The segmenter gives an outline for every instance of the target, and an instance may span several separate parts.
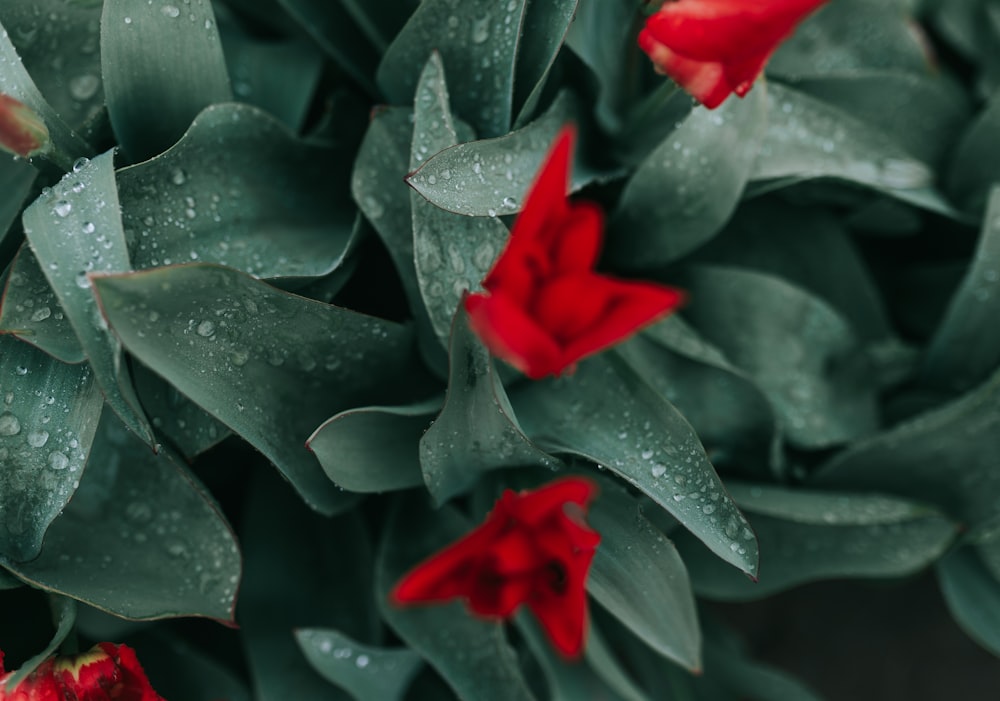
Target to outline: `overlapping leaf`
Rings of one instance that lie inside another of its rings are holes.
[[[297,642],[313,668],[329,681],[347,690],[357,699],[383,699],[387,701],[397,701],[402,698],[415,674],[420,670],[422,659],[409,648],[385,648],[363,645],[336,630],[314,629],[296,630]]]

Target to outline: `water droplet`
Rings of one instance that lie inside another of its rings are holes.
[[[17,366],[15,369],[15,373],[22,376],[27,374],[29,372],[28,371],[27,367],[23,366]]]
[[[72,166],[72,170],[74,173],[78,173],[84,169],[89,163],[89,159],[85,157],[81,157],[74,162]],[[81,186],[82,191],[82,183]]]
[[[31,432],[27,436],[27,441],[30,446],[35,448],[39,448],[45,445],[49,437],[49,433],[44,430]]]
[[[69,91],[72,97],[79,101],[84,101],[93,97],[97,92],[100,86],[100,79],[95,74],[81,74],[70,79],[69,84]]]
[[[34,312],[31,316],[31,320],[35,322],[39,322],[48,319],[51,315],[51,310],[48,306],[44,306],[34,311]]]
[[[641,457],[644,460],[648,460],[653,457],[654,451],[650,449],[642,450]]]
[[[654,478],[658,478],[664,475],[667,469],[665,465],[660,464],[656,464],[651,468],[650,472]]]
[[[176,185],[183,185],[186,181],[186,174],[183,170],[179,168],[175,168],[171,174],[171,182]]]
[[[164,5],[161,9],[162,14],[170,18],[177,18],[180,14],[180,9],[173,5]]]
[[[473,43],[480,44],[484,43],[489,37],[490,16],[486,16],[474,21],[472,27],[471,39]]]
[[[54,213],[61,217],[65,217],[69,215],[72,209],[71,203],[65,200],[59,200],[55,205],[53,209]]]
[[[90,281],[88,277],[86,271],[82,271],[77,274],[75,279],[77,286],[82,289],[86,289],[90,287]]]
[[[69,464],[69,460],[66,455],[58,451],[54,451],[49,454],[49,464],[52,469],[59,470],[63,470],[67,468]]]
[[[21,432],[21,426],[18,418],[10,412],[5,412],[0,415],[0,436],[14,436]]]
[[[81,227],[84,234],[90,234],[94,232],[96,228],[93,222],[88,221],[83,223]]]
[[[139,501],[132,501],[126,507],[125,514],[128,519],[137,523],[147,523],[152,519],[153,513],[151,508],[147,503]]]
[[[124,19],[124,23],[127,25],[131,24],[132,22],[132,21],[131,17],[125,17]]]
[[[364,668],[368,666],[370,659],[367,655],[361,654],[356,658],[355,663],[358,668]]]

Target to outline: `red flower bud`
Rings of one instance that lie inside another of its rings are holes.
[[[638,38],[640,47],[648,54],[658,69],[670,77],[709,109],[717,107],[733,92],[742,97],[748,92],[778,45],[790,35],[798,24],[828,0],[677,0],[665,4],[648,19]]]
[[[581,478],[565,478],[531,491],[520,492],[505,491],[481,526],[411,570],[396,586],[389,597],[398,605],[464,598],[473,612],[486,617],[509,618],[522,603],[532,611],[559,652],[568,657],[576,657],[582,652],[587,624],[587,602],[584,584],[600,536],[583,522],[588,503],[596,494],[597,486],[589,480]]]
[[[0,147],[18,156],[27,158],[47,149],[50,143],[48,130],[40,116],[27,106],[9,95],[0,94]]]
[[[115,645],[111,643],[100,643],[81,655],[49,658],[13,688],[7,689],[7,682],[15,672],[4,673],[1,653],[0,658],[0,701],[62,701],[67,698],[79,701],[165,701],[152,688],[132,649],[124,645]]]
[[[588,202],[570,203],[566,198],[575,131],[571,126],[561,131],[528,192],[523,209],[514,224],[508,243],[481,285],[489,292],[470,295],[464,300],[471,327],[493,353],[534,379],[574,370],[576,361],[609,347],[677,308],[685,298],[682,291],[651,283],[620,280],[594,271],[603,238],[603,214],[597,205]]]

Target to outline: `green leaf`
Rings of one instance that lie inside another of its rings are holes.
[[[161,156],[117,172],[124,224],[133,239],[133,263],[136,269],[193,261],[215,262],[266,278],[314,279],[334,271],[343,261],[351,243],[356,211],[347,196],[348,162],[342,152],[299,142],[280,122],[254,107],[232,103],[210,107],[200,114],[180,141]]]
[[[1000,594],[996,580],[987,570],[971,548],[957,548],[940,561],[937,568],[938,579],[946,603],[956,622],[972,639],[994,655],[1000,655]]]
[[[794,81],[794,88],[848,113],[866,123],[880,128],[916,159],[937,166],[950,156],[956,139],[970,119],[969,99],[959,85],[940,75],[934,76],[879,70],[866,70],[837,75],[825,75]]]
[[[459,603],[401,608],[392,605],[388,599],[390,591],[400,577],[419,561],[461,536],[468,528],[456,511],[446,506],[434,512],[422,497],[415,496],[397,501],[391,512],[376,564],[376,596],[383,618],[393,631],[437,670],[462,701],[532,701],[534,697],[522,675],[514,650],[507,644],[501,625],[492,621],[477,619]]]
[[[87,459],[104,403],[89,366],[64,364],[9,336],[0,335],[0,443],[0,539],[0,557],[15,561],[31,560],[40,552],[46,531],[72,497]]]
[[[877,427],[876,399],[877,385],[873,382],[871,365],[859,351],[859,344],[848,322],[825,302],[778,278],[749,270],[706,265],[689,267],[676,281],[691,292],[691,301],[685,309],[685,317],[735,365],[752,377],[769,399],[790,442],[802,447],[821,448],[844,442],[873,431]]]
[[[432,50],[440,51],[454,101],[453,106],[457,115],[474,126],[478,134],[489,137],[507,133],[511,124],[516,60],[527,0],[511,0],[505,4],[492,0],[464,0],[460,4],[447,0],[424,0],[388,48],[377,70],[377,82],[383,93],[395,104],[408,103],[415,91],[420,73]]]
[[[108,330],[100,315],[88,275],[92,273],[121,272],[131,269],[119,208],[113,166],[114,152],[110,151],[91,161],[77,164],[48,194],[40,196],[24,213],[23,218],[26,237],[85,353],[108,403],[130,429],[152,446],[154,437],[123,363],[120,343]]]
[[[357,700],[376,699],[387,701],[398,701],[402,699],[412,679],[422,666],[422,659],[414,652],[406,648],[393,649],[363,645],[336,630],[310,628],[297,630],[295,636],[300,648],[313,668],[329,681],[347,690]]]
[[[57,111],[43,96],[22,62],[17,50],[11,40],[9,31],[4,24],[0,24],[0,63],[4,68],[0,73],[0,92],[15,98],[26,105],[42,118],[49,132],[52,143],[54,157],[61,166],[68,169],[75,158],[90,156],[94,153],[93,148],[70,128]]]
[[[279,4],[336,64],[370,94],[378,94],[374,81],[375,69],[379,59],[379,53],[353,19],[350,12],[343,6],[342,0],[334,0],[318,3],[307,0],[277,0]],[[399,11],[395,9],[388,12]]]
[[[245,681],[201,646],[193,644],[176,632],[156,626],[148,630],[129,637],[129,642],[140,654],[143,669],[153,687],[162,698],[181,699],[188,701],[252,701]]]
[[[331,415],[353,406],[370,404],[406,388],[411,377],[409,328],[281,292],[232,269],[199,264],[94,279],[106,318],[132,354],[180,391],[271,459],[313,508],[330,515],[354,501],[329,481],[303,444],[315,428]]]
[[[685,346],[690,342],[699,343],[698,336],[675,315],[618,346],[618,353],[647,384],[666,400],[675,406],[694,429],[714,464],[721,465],[758,475],[768,475],[776,468],[778,429],[776,417],[766,397],[750,377],[708,351],[702,353]]]
[[[444,145],[422,165],[413,165],[414,170],[405,181],[427,200],[445,210],[475,217],[504,215],[521,211],[527,189],[532,184],[546,154],[563,126],[574,121],[579,111],[579,102],[571,92],[563,91],[542,116],[520,129],[504,136],[459,144],[450,148]],[[580,162],[579,155],[575,159],[571,190],[577,190],[597,178],[596,172]]]
[[[355,0],[340,0],[345,10],[354,20],[364,34],[380,53],[384,53],[392,39],[397,35],[420,0]]]
[[[497,254],[506,242],[509,233],[501,221],[494,218],[472,218],[457,215],[439,208],[416,193],[410,192],[411,203],[414,261],[420,291],[434,330],[443,344],[447,344],[455,311],[466,292],[481,290],[480,282],[491,268]],[[410,160],[411,170],[419,167],[426,154],[434,154],[456,144],[458,139],[450,110],[448,92],[439,53],[433,52],[421,76],[415,98],[413,137]]]
[[[954,148],[946,179],[948,191],[959,205],[967,211],[977,211],[985,207],[991,188],[1000,178],[1000,99],[998,92],[985,106]]]
[[[51,524],[39,557],[27,563],[1,563],[22,579],[39,588],[65,595],[126,619],[155,619],[188,615],[203,616],[231,623],[242,562],[232,531],[215,504],[193,477],[164,452],[157,456],[127,431],[113,414],[105,413],[77,492],[61,516]]]
[[[357,640],[371,641],[379,632],[378,616],[372,598],[373,552],[368,530],[358,510],[330,519],[304,509],[296,496],[273,470],[265,469],[254,474],[244,512],[246,521],[241,538],[246,556],[245,579],[240,595],[240,624],[256,701],[278,701],[296,699],[348,700],[349,695],[333,686],[310,665],[296,641],[295,628],[306,626],[333,628]]]
[[[108,111],[112,126],[124,151],[134,161],[144,160],[164,151],[182,136],[198,113],[212,104],[232,100],[232,91],[211,3],[204,0],[192,3],[136,3],[131,0],[105,0],[101,22],[101,58]]]
[[[297,132],[302,128],[316,91],[323,67],[323,55],[305,40],[261,41],[246,34],[229,24],[221,24],[220,33],[235,98],[260,108],[275,116],[289,129]]]
[[[592,624],[588,632],[587,645],[584,654],[587,662],[597,675],[625,701],[650,701],[648,696],[625,671],[598,627]]]
[[[56,630],[50,643],[40,652],[25,662],[7,678],[6,684],[0,687],[0,693],[10,693],[19,683],[25,679],[50,656],[55,654],[65,639],[73,632],[77,616],[77,602],[72,599],[57,595],[51,595],[49,600],[56,626]]]
[[[421,471],[419,442],[441,408],[441,398],[434,398],[418,404],[395,407],[366,407],[342,412],[323,423],[308,440],[306,445],[316,456],[330,480],[339,486],[353,492],[370,493],[391,491],[424,485],[424,478]]]
[[[12,589],[21,587],[24,584],[12,574],[3,569],[0,569],[0,591]]]
[[[408,171],[413,133],[413,110],[391,108],[376,112],[360,146],[352,174],[351,189],[355,202],[376,231],[387,249],[402,283],[410,311],[415,321],[420,350],[430,366],[442,373],[446,359],[422,298],[414,261],[414,239],[412,231],[411,195],[401,176]]]
[[[693,671],[701,668],[701,638],[694,598],[685,566],[673,544],[644,517],[637,502],[617,486],[603,481],[601,492],[588,513],[588,523],[602,535],[587,581],[588,592],[637,636],[658,653]]]
[[[544,449],[578,455],[606,467],[639,489],[681,522],[723,560],[753,576],[757,566],[757,544],[747,522],[728,495],[691,426],[676,409],[642,382],[622,361],[610,353],[582,362],[573,377],[531,383],[511,393],[511,401],[526,433]]]
[[[79,363],[86,359],[86,355],[57,297],[29,245],[24,242],[12,263],[0,307],[0,331],[13,335],[65,363]]]
[[[805,21],[788,39],[782,42],[767,66],[768,75],[794,77],[851,73],[864,69],[889,70],[900,73],[927,74],[931,68],[931,58],[927,46],[921,42],[919,33],[913,29],[914,19],[895,2],[874,2],[870,0],[839,0],[834,3],[828,3]]]
[[[663,265],[679,258],[706,242],[717,233],[735,210],[752,169],[758,146],[765,129],[766,92],[762,86],[742,100],[728,100],[717,110],[695,109],[640,165],[626,185],[610,223],[606,255],[612,262],[631,268],[646,268]]]
[[[1000,331],[993,322],[1000,313],[1000,187],[995,186],[991,191],[976,252],[962,283],[950,301],[948,308],[927,349],[923,360],[922,381],[934,387],[957,391],[967,390],[985,380],[1000,363]]]
[[[1000,373],[995,372],[986,382],[955,400],[919,415],[875,436],[855,444],[824,463],[815,475],[815,485],[843,489],[880,491],[938,505],[949,514],[974,527],[1000,515],[1000,474],[995,468],[1000,456],[1000,445],[995,439],[1000,426]]]
[[[517,117],[516,126],[524,123],[534,111],[540,99],[548,75],[564,41],[578,8],[578,0],[528,0],[526,7],[514,80],[513,110]]]
[[[426,485],[436,503],[440,504],[471,488],[486,471],[515,466],[535,466],[556,469],[561,463],[531,442],[520,427],[489,353],[470,328],[464,307],[459,307],[452,329],[448,391],[442,412],[420,440],[420,463]]]
[[[925,163],[914,158],[888,134],[848,113],[789,87],[771,82],[768,86],[768,123],[750,181],[770,180],[782,187],[809,179],[833,178],[872,188],[904,201],[949,216],[955,213],[933,188],[933,173]]]
[[[685,534],[677,534],[677,544],[690,571],[695,590],[701,596],[717,600],[740,601],[761,598],[809,581],[849,577],[896,577],[911,574],[934,562],[947,548],[954,538],[957,526],[938,512],[918,503],[876,495],[844,492],[832,493],[728,482],[732,496],[748,515],[760,543],[762,557],[759,582],[752,584],[721,565]]]
[[[24,160],[5,157],[0,159],[0,192],[4,192],[4,197],[0,199],[0,262],[7,259],[7,250],[12,250],[20,241],[10,234],[15,230],[14,223],[18,220],[25,202],[31,190],[38,172],[31,164]]]

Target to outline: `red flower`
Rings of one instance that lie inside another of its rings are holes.
[[[50,144],[48,131],[42,119],[31,109],[19,101],[8,95],[0,93],[0,148],[22,157],[30,157],[46,149]]]
[[[742,97],[749,91],[777,46],[792,33],[797,24],[828,0],[677,0],[668,2],[648,19],[638,38],[640,47],[649,55],[658,69],[669,76],[709,109],[717,107],[733,92]]]
[[[682,291],[650,283],[621,280],[594,272],[603,237],[603,214],[597,205],[587,202],[569,203],[566,198],[575,133],[574,127],[565,127],[557,138],[528,193],[523,208],[514,225],[507,245],[481,284],[489,293],[471,294],[464,299],[471,326],[491,352],[534,379],[575,369],[576,361],[607,348],[678,307],[684,298]]]
[[[7,682],[14,672],[4,673],[1,653],[0,658],[0,701],[164,701],[152,688],[136,657],[134,650],[124,645],[115,645],[111,643],[100,643],[83,654],[65,657],[55,657],[47,660],[13,688],[6,689]]]
[[[564,478],[532,491],[517,493],[506,489],[481,526],[414,568],[396,586],[390,595],[393,602],[399,604],[446,601],[455,598],[464,598],[473,612],[484,616],[507,618],[523,603],[533,612],[559,652],[568,657],[576,657],[582,651],[587,619],[587,604],[584,582],[600,536],[583,522],[588,502],[596,495],[596,484],[583,478]]]

